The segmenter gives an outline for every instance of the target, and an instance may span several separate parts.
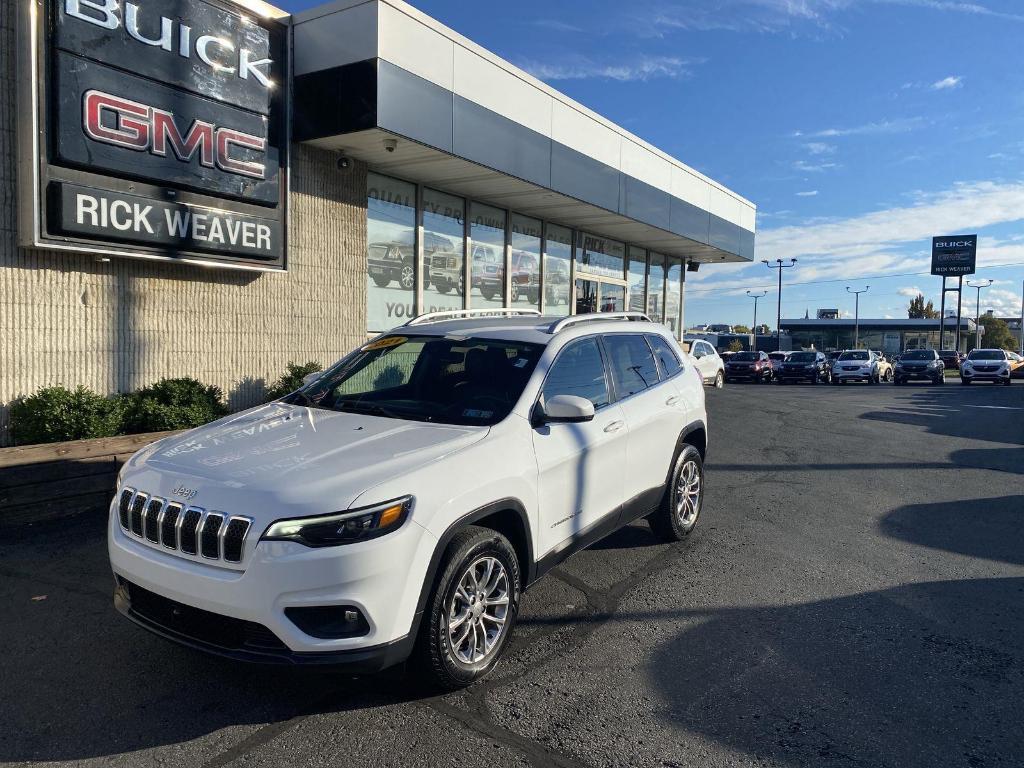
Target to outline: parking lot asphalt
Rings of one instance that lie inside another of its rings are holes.
[[[493,678],[469,690],[443,696],[426,696],[396,671],[364,679],[318,670],[252,667],[211,658],[149,636],[113,611],[102,520],[87,516],[0,534],[0,763],[157,766],[723,766],[727,765],[1018,766],[1024,754],[1024,436],[1024,387],[941,386],[733,386],[707,393],[710,424],[705,506],[694,537],[680,545],[658,544],[643,524],[632,525],[559,567],[526,595],[514,645]]]

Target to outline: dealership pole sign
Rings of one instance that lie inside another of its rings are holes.
[[[285,269],[288,124],[288,51],[286,26],[227,0],[136,0],[28,0],[28,17],[21,37],[19,109],[21,113],[19,177],[22,195],[20,230],[25,245],[268,269]]]
[[[931,274],[939,276],[962,276],[974,274],[976,265],[977,235],[954,235],[956,236],[934,237],[932,241],[932,257]]]

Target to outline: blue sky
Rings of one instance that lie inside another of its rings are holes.
[[[786,271],[782,315],[796,317],[820,307],[838,307],[852,315],[853,300],[844,287],[871,288],[861,299],[862,317],[904,317],[909,294],[919,290],[939,305],[940,279],[927,274],[931,235],[979,233],[979,278],[997,281],[983,293],[982,307],[1006,315],[1019,315],[1024,267],[1024,1],[1018,0],[662,0],[476,3],[423,0],[414,4],[425,12],[758,204],[757,259],[798,258],[797,268]],[[770,291],[760,308],[775,305],[774,274],[758,262],[745,266],[720,266],[698,273],[688,282],[687,322],[749,322],[752,306],[745,289]],[[320,3],[292,0],[282,6],[295,11]],[[967,305],[974,311],[974,290]]]

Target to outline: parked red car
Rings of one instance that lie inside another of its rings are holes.
[[[939,357],[943,362],[946,369],[959,370],[961,364],[967,356],[964,353],[953,350],[941,350],[939,353]]]

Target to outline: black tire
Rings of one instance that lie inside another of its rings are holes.
[[[971,384],[971,380],[962,378],[961,380],[962,384],[962,385],[967,386]]]
[[[655,535],[665,541],[682,541],[692,532],[697,523],[703,503],[704,478],[703,463],[699,452],[693,445],[683,444],[682,449],[674,460],[662,502],[658,510],[646,519]],[[697,494],[692,511],[683,516],[678,510],[680,499],[680,476],[691,464],[694,468],[697,481]]]
[[[1011,379],[1012,378],[1008,378],[1003,382],[1004,386],[1010,386],[1012,382]]]
[[[494,530],[475,526],[468,526],[455,535],[448,546],[423,619],[413,656],[416,671],[429,687],[450,690],[467,686],[481,679],[491,672],[498,662],[513,632],[517,617],[522,585],[521,568],[514,548],[506,537]],[[502,564],[508,577],[508,603],[505,622],[495,643],[484,658],[475,663],[466,663],[457,657],[448,633],[449,612],[461,579],[473,563],[484,557],[493,558]]]
[[[391,280],[389,277],[381,275],[373,275],[372,278],[373,281],[377,287],[384,288],[390,284]]]
[[[481,293],[483,297],[486,301],[491,301],[495,295],[493,290],[481,288]]]
[[[830,383],[835,386],[837,386],[841,384],[842,383],[842,379],[833,377]]]
[[[439,293],[443,294],[447,294],[451,289],[451,285],[445,280],[434,280],[434,286]]]
[[[714,382],[714,387],[717,389],[723,389],[725,381],[724,375],[720,370],[716,375]]]

